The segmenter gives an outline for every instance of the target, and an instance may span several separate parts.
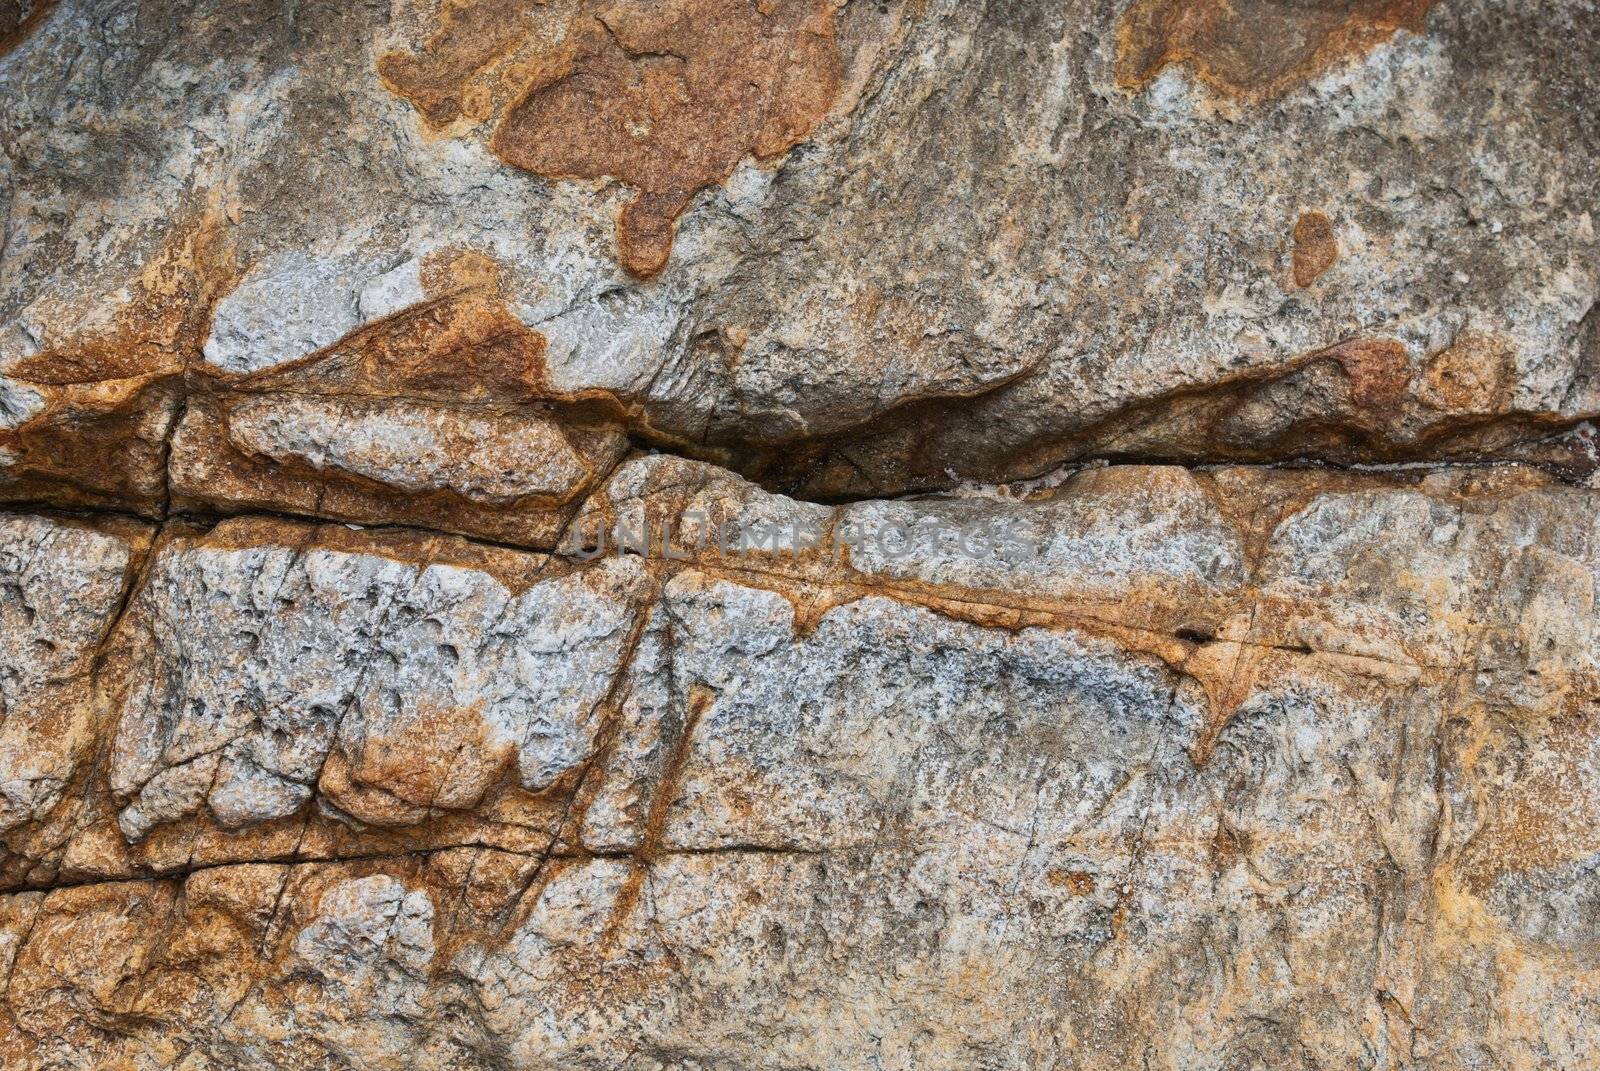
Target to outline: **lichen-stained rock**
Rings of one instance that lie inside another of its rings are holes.
[[[829,613],[809,637],[795,637],[783,602],[770,593],[684,573],[664,593],[679,635],[672,669],[691,742],[661,748],[671,780],[651,793],[638,854],[654,861],[611,909],[600,892],[556,890],[575,881],[613,887],[623,874],[556,872],[546,893],[640,920],[633,942],[677,952],[675,1014],[649,1020],[668,1052],[701,1038],[694,1052],[745,1052],[765,1036],[773,1065],[870,1066],[871,1035],[910,1066],[967,1066],[985,1053],[997,1066],[1040,1067],[1070,1051],[1082,1066],[1190,1066],[1185,1057],[1304,1043],[1323,1064],[1357,1063],[1364,1049],[1361,1022],[1374,1014],[1365,985],[1384,968],[1372,937],[1384,910],[1369,890],[1397,883],[1387,851],[1409,864],[1424,856],[1436,806],[1428,761],[1405,761],[1399,740],[1434,729],[1439,691],[1423,687],[1408,695],[1293,653],[1278,654],[1204,767],[1189,758],[1206,725],[1205,694],[1191,679],[1068,630],[992,631],[873,597]],[[537,1017],[559,975],[494,1020],[502,1032]],[[712,1013],[727,972],[738,972],[739,1014]],[[513,939],[519,963],[554,936],[539,918],[534,940]],[[1295,962],[1345,948],[1299,979]],[[520,977],[491,959],[496,990]],[[729,967],[721,947],[753,945]],[[1317,829],[1366,832],[1324,841]],[[1259,1021],[1284,1024],[1255,1037]]]
[[[412,532],[366,533],[262,519],[229,521],[211,530],[170,524],[153,552],[116,631],[97,646],[92,685],[98,713],[88,742],[62,731],[89,774],[71,791],[41,801],[35,822],[7,835],[0,861],[0,881],[11,887],[160,874],[235,861],[319,859],[469,844],[501,847],[527,862],[550,847],[574,785],[590,764],[616,702],[611,690],[643,627],[640,607],[652,582],[639,561],[618,558],[576,571],[549,558]],[[78,682],[63,682],[53,695],[59,703]],[[86,719],[64,704],[56,720]]]
[[[115,503],[159,511],[161,442],[184,394],[266,390],[268,379],[354,406],[396,376],[445,409],[478,386],[515,406],[566,405],[808,497],[857,497],[1038,476],[1075,457],[1200,461],[1519,459],[1580,479],[1591,474],[1595,379],[1600,148],[1592,122],[1600,41],[1585,0],[1180,5],[1144,0],[1013,5],[722,0],[670,4],[427,0],[320,8],[308,19],[279,5],[163,0],[128,14],[106,0],[61,0],[0,61],[8,188],[0,458],[9,498]],[[302,509],[309,492],[293,476],[277,508]]]
[[[21,1068],[828,1069],[1536,1069],[1600,1067],[1600,533],[1593,418],[1600,414],[1600,25],[1590,0],[1019,0],[305,0],[0,0],[0,502],[0,764],[0,1066]]]
[[[575,428],[536,413],[457,409],[409,401],[346,400],[288,393],[224,395],[191,400],[174,435],[171,466],[173,506],[186,510],[234,512],[263,509],[368,523],[409,523],[532,547],[552,548],[584,492],[595,486],[627,450],[627,438],[613,425]]]
[[[61,800],[104,727],[94,691],[94,668],[103,644],[117,620],[151,537],[149,528],[115,519],[94,523],[63,517],[0,513],[0,835],[44,817]]]
[[[627,646],[642,578],[638,562],[620,558],[579,574],[540,576],[549,564],[537,556],[449,547],[444,541],[352,536],[281,523],[231,522],[204,536],[175,538],[163,544],[128,615],[121,638],[129,675],[116,689],[122,704],[108,768],[110,789],[122,805],[117,821],[127,839],[141,841],[154,827],[203,812],[228,829],[294,816],[308,803],[372,826],[411,826],[437,812],[474,810],[502,779],[535,796],[582,768],[595,746],[612,677]]]
[[[220,336],[214,326],[207,371],[195,373],[191,395],[170,441],[170,504],[182,510],[234,512],[263,509],[367,523],[410,523],[533,547],[550,548],[581,498],[620,460],[628,445],[612,408],[575,398],[552,400],[545,381],[544,340],[508,315],[499,297],[499,264],[480,255],[448,250],[401,264],[363,294],[352,314],[365,324],[346,338],[336,328],[307,342],[321,347],[299,362],[258,368],[255,356],[229,347],[259,343],[246,324]],[[282,279],[245,280],[290,298],[303,294],[307,281],[292,274]],[[316,309],[296,308],[292,318],[272,320],[274,326],[318,330]]]
[[[1096,468],[1015,491],[820,506],[783,499],[710,465],[657,455],[624,463],[581,519],[596,527],[698,515],[664,539],[596,552],[591,531],[553,558],[423,534],[248,519],[167,527],[91,676],[103,704],[98,759],[46,816],[12,835],[0,910],[0,960],[10,960],[0,1039],[13,1066],[138,1063],[143,1053],[188,1052],[208,1066],[337,1062],[358,1067],[810,1067],[1267,1066],[1350,1067],[1582,1066],[1592,1061],[1600,983],[1591,960],[1600,669],[1600,535],[1592,493],[1515,466],[1383,474],[1271,469]],[[740,521],[818,527],[835,537],[799,549],[701,541],[701,526]],[[1033,553],[1012,559],[937,538],[977,518],[1028,533]],[[846,530],[932,533],[905,554]]]
[[[183,395],[181,374],[204,329],[209,307],[231,272],[214,213],[169,232],[160,246],[141,251],[132,276],[114,279],[115,293],[103,294],[93,287],[102,273],[80,271],[75,264],[62,268],[77,277],[72,288],[50,288],[24,309],[5,306],[5,322],[0,325],[0,497],[59,505],[124,507],[158,516],[167,507],[167,446]],[[8,285],[0,299],[10,301],[26,291]],[[30,267],[28,253],[12,269],[25,275]]]
[[[1269,97],[1324,70],[1346,54],[1364,54],[1402,29],[1420,33],[1434,0],[1329,0],[1300,4],[1202,2],[1185,4],[1166,0],[1135,0],[1124,13],[1118,32],[1119,80],[1134,88],[1144,88],[1167,64],[1186,63],[1207,83],[1231,94]]]

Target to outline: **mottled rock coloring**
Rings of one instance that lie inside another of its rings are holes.
[[[1586,1068],[1600,1063],[1600,461],[1592,421],[1600,412],[1600,25],[1590,0],[1020,0],[398,0],[377,4],[0,0],[0,1002],[3,1067],[923,1071]]]

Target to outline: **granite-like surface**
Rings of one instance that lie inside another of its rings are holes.
[[[1591,0],[1017,0],[25,0],[0,4],[0,923],[0,1066],[30,1068],[853,1071],[1587,1068],[1600,1062],[1600,492],[1591,420],[1600,410],[1600,12]]]
[[[1072,458],[1354,461],[1517,458],[1583,479],[1595,468],[1588,421],[1600,408],[1600,246],[1594,217],[1600,194],[1600,34],[1590,1],[1380,0],[1185,5],[1156,0],[996,4],[795,0],[402,0],[335,5],[208,0],[64,0],[0,60],[6,177],[0,303],[0,479],[11,498],[160,509],[162,442],[186,397],[199,402],[172,459],[184,472],[221,472],[216,499],[263,498],[300,512],[304,488],[251,474],[251,461],[286,464],[283,452],[217,426],[245,392],[258,426],[277,413],[320,443],[342,434],[345,408],[396,397],[436,412],[411,418],[466,435],[481,406],[599,420],[809,497],[877,495],[1037,476]],[[473,480],[417,459],[415,471],[362,469],[363,492],[331,513],[416,521],[404,498]]]
[[[1590,962],[1597,819],[1600,537],[1594,494],[1519,468],[1398,477],[1124,466],[1089,472],[1022,499],[946,498],[814,507],[769,495],[713,467],[670,457],[627,462],[584,516],[589,533],[634,516],[838,525],[892,512],[907,529],[1001,516],[1034,541],[1025,561],[932,552],[889,559],[873,546],[794,553],[701,546],[691,523],[648,553],[538,555],[407,530],[362,531],[261,518],[165,526],[123,612],[118,564],[149,534],[93,535],[21,514],[6,576],[62,576],[90,538],[111,571],[55,630],[96,644],[91,671],[33,685],[35,708],[99,697],[66,792],[15,811],[5,836],[6,1061],[17,1066],[688,1067],[1285,1067],[1469,1067],[1489,1053],[1509,1066],[1581,1066],[1592,1055],[1600,977]],[[36,672],[33,646],[6,644],[6,679]],[[6,784],[24,779],[23,758],[8,750]]]

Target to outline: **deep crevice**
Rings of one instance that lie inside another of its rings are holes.
[[[1191,398],[1209,401],[1243,388],[1228,384],[1200,387],[1124,408],[1056,445],[1030,446],[1035,461],[1020,457],[988,465],[986,478],[963,479],[946,466],[944,455],[922,458],[919,470],[937,470],[937,477],[920,477],[909,471],[887,483],[876,476],[899,463],[881,460],[863,465],[855,456],[888,442],[900,429],[917,428],[921,452],[947,418],[961,413],[990,394],[1015,385],[1009,380],[990,391],[971,396],[914,400],[845,431],[774,444],[693,444],[653,429],[638,406],[549,399],[528,404],[562,426],[608,423],[625,434],[636,455],[664,455],[710,466],[771,493],[822,506],[940,496],[974,487],[1017,488],[1045,480],[1062,480],[1079,471],[1107,467],[1176,467],[1194,471],[1249,469],[1370,473],[1439,471],[1519,465],[1537,469],[1568,485],[1588,486],[1600,471],[1600,449],[1588,414],[1553,423],[1509,417],[1468,421],[1465,431],[1487,431],[1503,425],[1515,433],[1507,442],[1526,456],[1501,451],[1461,452],[1453,456],[1414,456],[1362,446],[1352,459],[1289,451],[1276,458],[1215,451],[1201,455],[1170,451],[1096,451],[1088,447],[1100,429]],[[256,505],[240,508],[174,508],[174,440],[197,394],[216,393],[189,374],[174,376],[178,396],[160,444],[161,484],[159,505],[147,510],[136,504],[73,504],[71,492],[53,500],[29,494],[0,502],[0,509],[117,515],[158,523],[179,519],[205,520],[258,514],[316,523],[354,524],[366,528],[396,527],[436,532],[512,549],[552,552],[561,541],[518,543],[406,521],[358,520]],[[596,473],[587,489],[563,509],[562,534],[630,455],[625,453],[604,472]],[[853,474],[843,485],[823,471],[845,463]],[[420,398],[417,403],[470,412],[475,406]],[[1563,459],[1537,456],[1546,445]]]
[[[290,854],[203,862],[140,874],[97,876],[21,884],[0,891],[0,899],[73,889],[186,881],[191,876],[219,870],[250,866],[285,866],[285,887],[297,868],[324,867],[371,862],[393,862],[422,859],[447,852],[474,851],[546,861],[637,860],[641,850],[590,851],[565,847],[545,852],[520,850],[480,841],[468,842],[391,851],[321,856]],[[654,848],[653,858],[724,856],[822,856],[830,853],[824,849],[753,844],[734,844],[695,848]]]

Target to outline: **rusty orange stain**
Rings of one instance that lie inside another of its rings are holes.
[[[674,243],[677,219],[699,191],[725,181],[746,155],[770,162],[810,135],[840,93],[843,75],[830,0],[682,0],[649,4],[633,0],[590,0],[579,7],[557,45],[529,47],[534,32],[529,16],[540,0],[454,0],[440,14],[440,27],[417,54],[394,52],[379,59],[379,73],[388,88],[412,102],[432,128],[495,112],[495,88],[510,85],[521,95],[507,105],[489,142],[493,152],[511,165],[551,179],[617,179],[637,191],[616,222],[619,259],[634,274],[648,278],[664,268]],[[483,81],[496,66],[504,68],[495,87]]]
[[[1330,219],[1321,211],[1312,211],[1301,215],[1295,225],[1293,234],[1294,244],[1292,257],[1295,285],[1305,288],[1337,263],[1339,248]]]
[[[1144,88],[1169,64],[1187,64],[1204,84],[1228,96],[1256,100],[1276,97],[1348,57],[1363,55],[1402,29],[1419,33],[1434,0],[1303,0],[1290,4],[1268,0],[1134,0],[1118,22],[1115,72],[1118,84],[1133,91]]]

